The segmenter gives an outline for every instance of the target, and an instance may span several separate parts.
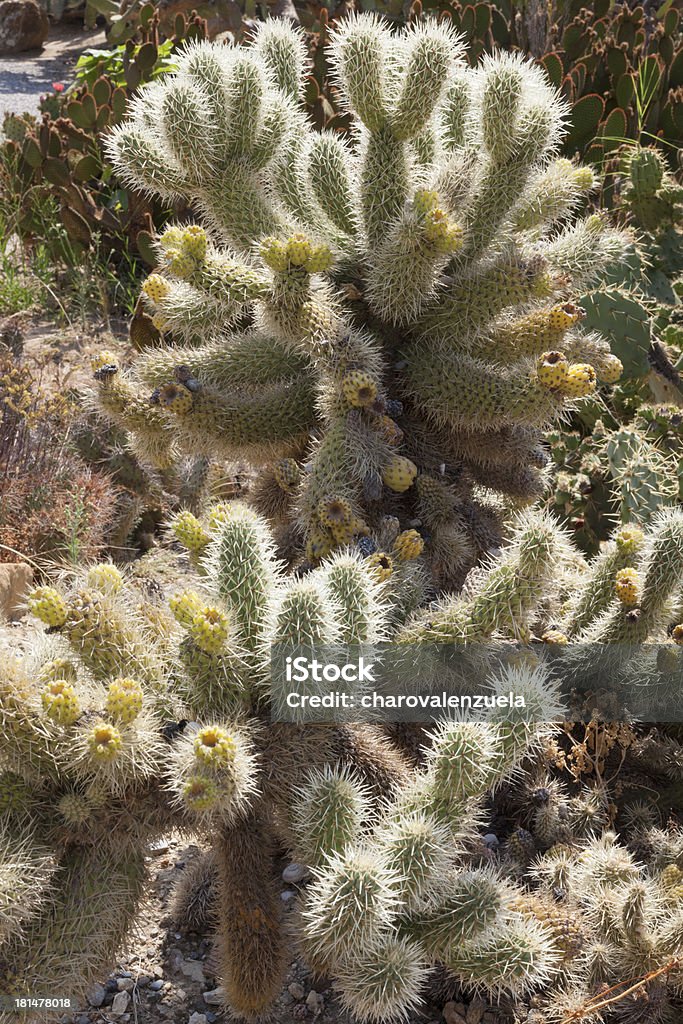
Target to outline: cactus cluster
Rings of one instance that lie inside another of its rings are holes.
[[[397,568],[385,581],[361,554],[341,550],[303,577],[284,574],[265,520],[242,503],[214,505],[200,520],[180,512],[170,526],[188,545],[189,559],[170,585],[153,587],[105,563],[31,592],[28,608],[47,628],[23,658],[2,658],[0,724],[5,738],[1,758],[0,963],[3,991],[47,988],[56,975],[77,994],[106,966],[131,925],[145,884],[144,855],[151,839],[173,826],[211,838],[218,885],[216,907],[227,999],[234,1010],[249,1017],[264,1012],[280,989],[288,951],[276,881],[275,852],[281,847],[312,868],[298,939],[312,965],[332,971],[348,1006],[361,1022],[399,1019],[419,1004],[434,968],[445,968],[464,985],[498,996],[565,984],[567,961],[577,956],[577,916],[530,888],[531,877],[547,880],[568,841],[575,888],[570,899],[595,914],[586,874],[603,888],[616,920],[642,870],[635,866],[627,878],[598,876],[615,842],[603,836],[604,802],[574,800],[571,815],[559,812],[558,798],[536,801],[532,829],[509,838],[510,858],[496,867],[481,863],[480,840],[484,799],[534,761],[566,709],[545,654],[583,658],[583,642],[650,641],[680,657],[679,626],[666,638],[683,580],[683,521],[679,512],[660,513],[649,535],[625,526],[597,558],[587,564],[545,514],[525,512],[518,520],[509,543],[488,567],[474,572],[462,594],[415,611],[425,597],[413,562],[396,559]],[[401,739],[376,725],[287,724],[270,718],[277,703],[270,657],[277,650],[393,639],[398,645],[428,641],[499,640],[509,652],[490,679],[495,692],[525,694],[525,716],[493,709],[484,723],[444,720],[424,742],[418,767]],[[644,925],[653,966],[673,950],[676,928],[646,884]],[[603,919],[613,946],[633,939]],[[611,977],[609,964],[603,974],[580,974],[588,986]]]
[[[468,70],[452,30],[429,21],[394,35],[378,19],[364,15],[341,23],[331,42],[331,58],[355,126],[352,139],[310,129],[299,101],[305,73],[304,42],[293,29],[272,22],[260,27],[249,47],[191,46],[180,56],[178,71],[143,90],[107,145],[118,174],[132,185],[168,199],[184,196],[202,212],[207,226],[171,225],[158,240],[158,269],[143,285],[146,306],[167,344],[145,353],[125,375],[113,364],[97,371],[100,411],[133,434],[137,452],[159,466],[182,453],[247,456],[261,469],[263,510],[286,528],[290,556],[315,564],[329,552],[356,540],[377,539],[378,513],[392,512],[408,528],[418,525],[439,579],[456,582],[487,548],[500,541],[500,510],[533,501],[544,487],[541,430],[595,390],[597,381],[618,379],[621,364],[601,337],[582,328],[583,311],[571,298],[623,249],[624,237],[598,216],[572,217],[596,183],[591,171],[554,156],[564,134],[565,107],[536,66],[504,53]],[[329,502],[344,510],[337,525],[325,518]],[[282,457],[289,468],[285,490],[277,484]]]

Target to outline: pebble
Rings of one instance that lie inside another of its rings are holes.
[[[203,965],[201,961],[193,960],[182,960],[179,964],[179,968],[183,975],[190,978],[197,983],[202,983],[206,981],[203,969]]]
[[[209,1024],[214,1024],[214,1023],[217,1019],[217,1014],[212,1012],[207,1012],[205,1016],[208,1023]]]
[[[159,991],[163,987],[164,983],[162,979],[156,979],[150,983],[149,988],[153,991]]]
[[[494,850],[498,848],[500,844],[498,837],[492,833],[488,833],[483,836],[483,842],[485,846],[489,848]]]
[[[311,989],[306,998],[306,1005],[315,1013],[320,1013],[322,1010],[324,1002],[323,996],[315,990]]]
[[[286,991],[281,994],[280,1001],[282,1005],[289,1005],[294,1003],[294,999],[288,991]]]
[[[485,1001],[479,998],[474,998],[467,1009],[466,1016],[466,1024],[480,1024],[486,1011],[486,1005]]]
[[[150,979],[149,975],[145,974],[140,974],[136,980],[138,987],[147,987],[150,983]]]
[[[302,984],[298,982],[292,982],[288,987],[288,991],[293,998],[299,1000],[303,999],[305,995],[305,990]]]
[[[120,991],[115,995],[112,1003],[110,1012],[115,1016],[122,1016],[126,1011],[130,1002],[130,994],[126,991]]]
[[[193,1012],[191,1016],[189,1017],[188,1024],[208,1024],[207,1017],[204,1013]]]
[[[119,991],[125,991],[130,992],[134,987],[135,983],[132,978],[124,977],[118,979],[117,985]]]
[[[285,890],[281,892],[281,900],[286,903],[290,902],[296,898],[296,893],[292,890]]]
[[[217,988],[203,992],[203,996],[204,1002],[208,1005],[214,1005],[221,1006],[225,1001],[225,990],[223,986],[218,986]]]
[[[89,989],[86,995],[86,999],[90,1006],[97,1008],[102,1006],[106,993],[105,987],[98,983],[94,983]]]
[[[465,1013],[465,1008],[463,1004],[450,1001],[445,1004],[442,1011],[443,1017],[447,1024],[466,1024]]]
[[[290,884],[300,882],[309,874],[309,870],[307,866],[303,864],[292,862],[283,870],[282,875],[283,882]]]

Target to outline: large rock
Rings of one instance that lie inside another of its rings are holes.
[[[0,55],[4,55],[42,48],[48,34],[48,20],[47,15],[35,0],[0,0]]]
[[[4,619],[13,620],[20,618],[25,610],[24,603],[32,582],[33,574],[31,567],[23,563],[0,563],[0,621]]]

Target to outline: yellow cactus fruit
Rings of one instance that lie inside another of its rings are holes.
[[[544,632],[541,638],[543,643],[555,646],[563,646],[568,644],[568,638],[564,633],[557,629],[549,629]]]
[[[194,591],[190,590],[175,593],[169,600],[169,606],[172,613],[177,622],[184,627],[189,629],[191,627],[194,617],[203,607],[203,602],[199,595]]]
[[[190,254],[183,250],[178,251],[170,250],[167,253],[166,264],[169,271],[172,275],[183,280],[190,279],[197,269],[197,264],[195,259]]]
[[[390,578],[393,572],[394,566],[393,559],[388,553],[379,551],[366,558],[365,563],[380,582],[384,582]]]
[[[413,484],[417,476],[417,468],[413,462],[404,456],[396,455],[385,465],[382,471],[382,479],[384,483],[390,490],[401,493],[408,490]]]
[[[379,432],[386,442],[394,446],[400,444],[403,438],[403,432],[396,422],[389,416],[384,414],[378,417],[378,422]]]
[[[90,730],[87,736],[87,748],[94,759],[104,762],[114,760],[120,751],[122,744],[121,732],[113,725],[103,722],[97,722]]]
[[[182,786],[181,798],[188,810],[199,813],[210,810],[217,805],[220,797],[220,791],[214,780],[203,775],[191,775]]]
[[[186,253],[196,260],[200,262],[204,260],[206,256],[207,246],[207,238],[205,230],[200,225],[190,225],[183,230],[182,235],[182,245]]]
[[[424,549],[424,541],[420,534],[414,529],[410,529],[402,532],[397,537],[393,547],[393,553],[399,561],[407,561],[418,558],[422,553]]]
[[[612,384],[618,382],[622,375],[624,367],[620,359],[611,353],[605,356],[600,365],[600,379],[607,384]]]
[[[77,677],[77,671],[75,665],[67,658],[60,657],[51,660],[43,665],[39,671],[39,676],[42,682],[57,679],[61,679],[69,681],[74,681]]]
[[[49,627],[56,628],[63,626],[66,621],[68,612],[66,602],[56,589],[48,586],[35,588],[28,596],[28,610]]]
[[[123,577],[119,570],[112,563],[100,563],[90,568],[87,575],[87,585],[92,588],[104,593],[116,594],[120,591],[123,585]]]
[[[152,324],[157,330],[162,331],[166,330],[169,323],[168,318],[160,314],[155,314],[152,318]]]
[[[279,461],[275,466],[273,470],[273,474],[278,485],[282,490],[290,493],[294,491],[300,482],[301,476],[301,472],[298,464],[294,458],[286,458]]]
[[[259,248],[259,253],[265,264],[273,270],[277,272],[284,272],[287,268],[289,264],[289,260],[286,243],[272,236],[268,236],[261,241]]]
[[[564,353],[557,351],[548,351],[541,356],[537,363],[537,373],[539,381],[543,386],[552,389],[561,387],[565,382],[569,368],[569,364]]]
[[[551,330],[558,331],[566,330],[585,317],[585,309],[572,303],[567,303],[554,306],[550,311],[548,317],[548,325]]]
[[[61,725],[67,726],[73,724],[78,718],[81,713],[77,695],[74,686],[64,679],[57,679],[48,683],[41,692],[41,701],[44,709],[49,718]]]
[[[362,408],[370,406],[376,400],[378,392],[377,383],[371,375],[361,370],[351,370],[344,375],[341,386],[344,398],[355,408]]]
[[[683,624],[677,624],[672,631],[672,638],[675,644],[683,647]]]
[[[615,535],[615,542],[620,551],[626,554],[634,554],[642,547],[645,536],[643,530],[636,526],[626,525],[620,528]]]
[[[170,293],[170,284],[160,275],[153,272],[145,281],[142,286],[143,292],[155,303],[157,303],[165,298]]]
[[[630,608],[634,607],[638,604],[640,597],[640,581],[638,572],[632,568],[625,568],[617,571],[615,582],[615,593],[621,603],[625,607]]]
[[[332,539],[328,531],[319,526],[314,526],[311,530],[308,537],[306,545],[306,558],[311,564],[316,564],[331,553],[333,546]]]
[[[369,528],[363,520],[357,517],[353,516],[347,523],[334,525],[330,527],[330,531],[337,545],[346,545],[351,543],[357,536],[368,536],[370,532]]]
[[[463,234],[461,228],[449,220],[443,210],[436,208],[426,213],[424,228],[424,236],[427,242],[434,246],[438,252],[445,253],[453,252],[461,247]]]
[[[322,526],[330,530],[348,527],[351,523],[353,516],[352,508],[349,502],[340,496],[332,495],[324,498],[317,506],[317,512],[318,518]]]
[[[209,606],[204,606],[194,615],[190,629],[190,633],[197,646],[208,654],[218,654],[222,650],[229,635],[229,621],[227,616],[217,608]]]
[[[289,261],[293,266],[303,266],[308,263],[313,251],[310,240],[302,233],[297,232],[287,240],[286,249]]]
[[[231,513],[230,504],[226,502],[219,501],[212,505],[209,511],[207,519],[207,524],[210,531],[215,531],[220,528],[223,524],[229,521]]]
[[[143,709],[143,689],[135,679],[119,677],[110,683],[107,691],[106,704],[106,711],[112,718],[127,724],[135,720]]]
[[[312,246],[310,254],[306,264],[306,269],[312,273],[321,273],[327,271],[332,266],[333,260],[332,253],[328,245],[323,244]]]
[[[218,726],[206,726],[199,731],[195,737],[193,747],[195,756],[200,763],[216,768],[223,768],[233,763],[235,757],[236,747],[235,741],[226,729]]]
[[[172,383],[165,385],[159,389],[158,395],[160,405],[174,414],[182,417],[192,411],[193,405],[193,395],[185,386]]]
[[[184,510],[175,517],[172,526],[172,530],[178,541],[191,552],[201,552],[209,542],[210,537],[197,518],[190,511]]]
[[[562,393],[569,398],[581,398],[590,394],[595,390],[596,384],[596,374],[594,368],[588,364],[570,364],[566,375],[562,384]]]
[[[104,366],[118,366],[118,358],[112,350],[104,349],[99,351],[91,357],[90,362],[91,368],[94,373]]]
[[[573,179],[577,187],[581,190],[587,192],[593,190],[596,184],[596,180],[594,172],[589,166],[582,165],[573,168]]]
[[[185,229],[177,225],[172,225],[164,230],[159,239],[159,243],[164,250],[177,249],[182,245],[184,237]]]
[[[675,864],[668,864],[662,871],[660,875],[660,882],[663,888],[671,888],[680,885],[683,881],[683,871]]]
[[[415,194],[413,201],[413,208],[420,214],[425,215],[438,206],[439,198],[437,192],[433,190],[423,189],[419,189]]]

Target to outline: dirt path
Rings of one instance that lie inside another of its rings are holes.
[[[38,112],[40,95],[51,89],[54,82],[69,82],[72,69],[83,50],[92,47],[104,47],[106,43],[103,29],[85,30],[73,25],[51,26],[49,39],[42,51],[32,51],[14,56],[0,56],[0,125],[6,112],[21,113],[27,111]]]

